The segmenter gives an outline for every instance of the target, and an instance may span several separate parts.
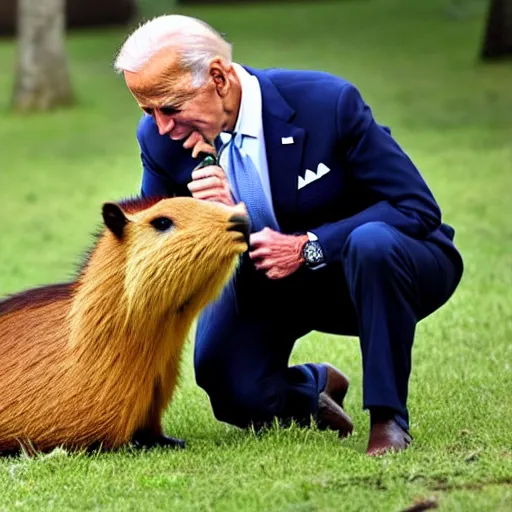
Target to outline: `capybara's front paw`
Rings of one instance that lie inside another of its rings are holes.
[[[157,439],[155,440],[155,444],[156,446],[160,446],[180,449],[184,449],[185,447],[185,442],[184,440],[171,437],[163,435],[162,435]]]
[[[140,448],[146,448],[165,447],[179,449],[185,449],[185,441],[183,440],[169,437],[162,434],[160,435],[138,435],[133,439],[133,443],[135,447]]]

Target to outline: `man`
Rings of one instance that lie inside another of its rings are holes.
[[[442,222],[440,210],[419,172],[385,127],[378,125],[356,87],[343,79],[321,72],[252,69],[232,62],[231,46],[213,29],[197,19],[176,15],[159,17],[138,28],[124,43],[114,64],[145,114],[137,130],[143,166],[142,194],[148,196],[188,195],[229,204],[244,201],[251,217],[250,247],[231,287],[202,314],[198,322],[194,361],[197,383],[208,393],[216,419],[238,426],[265,425],[277,418],[284,423],[293,420],[305,426],[313,417],[322,428],[336,429],[343,438],[352,432],[353,424],[343,407],[349,379],[330,364],[287,365],[296,340],[313,330],[359,337],[362,355],[364,408],[370,410],[369,456],[406,448],[411,441],[407,405],[408,383],[415,326],[449,299],[462,277],[462,258],[452,243],[454,230]],[[219,164],[198,168],[198,154],[212,144],[218,152]]]

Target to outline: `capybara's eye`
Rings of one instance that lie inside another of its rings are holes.
[[[172,220],[166,217],[159,217],[152,220],[151,223],[154,228],[159,231],[165,231],[172,227],[174,225],[173,224]]]

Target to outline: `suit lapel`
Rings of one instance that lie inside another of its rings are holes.
[[[277,219],[283,232],[287,232],[293,229],[294,221],[296,222],[298,179],[302,163],[304,145],[306,137],[305,130],[292,124],[292,119],[295,112],[283,98],[273,83],[261,72],[247,67],[249,72],[253,74],[258,78],[262,93],[262,115],[270,182],[274,207]]]
[[[268,126],[264,126],[266,137],[266,147],[270,181],[274,206],[280,227],[284,232],[288,231],[296,218],[297,203],[298,179],[302,159],[305,136],[305,131],[281,120],[273,119],[268,121]],[[293,144],[282,144],[282,138],[293,137]]]

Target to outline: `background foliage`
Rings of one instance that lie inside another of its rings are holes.
[[[187,439],[187,451],[122,452],[88,457],[58,451],[35,459],[14,458],[0,461],[0,510],[100,509],[105,510],[401,510],[418,500],[433,499],[444,510],[509,510],[512,499],[512,404],[510,396],[512,349],[512,222],[510,214],[512,175],[512,69],[510,64],[482,65],[477,60],[486,10],[483,2],[371,0],[358,1],[178,8],[182,12],[204,18],[235,43],[235,60],[258,67],[276,66],[319,69],[342,75],[357,85],[379,121],[391,127],[395,137],[417,163],[441,205],[445,220],[456,228],[456,241],[464,256],[466,268],[462,284],[448,305],[419,325],[414,354],[410,402],[414,446],[404,453],[370,461],[364,454],[368,435],[367,414],[361,410],[361,364],[357,340],[314,332],[299,341],[292,362],[326,360],[346,370],[353,380],[347,406],[356,424],[354,435],[341,443],[333,433],[296,429],[274,429],[259,438],[215,421],[205,394],[194,384],[191,343],[186,351],[180,390],[165,419],[167,433]],[[72,31],[68,40],[71,71],[79,102],[75,108],[42,115],[16,116],[7,112],[16,50],[12,41],[0,42],[0,295],[32,286],[71,278],[99,223],[101,202],[138,193],[141,171],[135,129],[140,113],[120,78],[110,68],[126,30]],[[154,15],[163,9],[145,0]],[[454,5],[460,11],[456,17],[449,15]]]

